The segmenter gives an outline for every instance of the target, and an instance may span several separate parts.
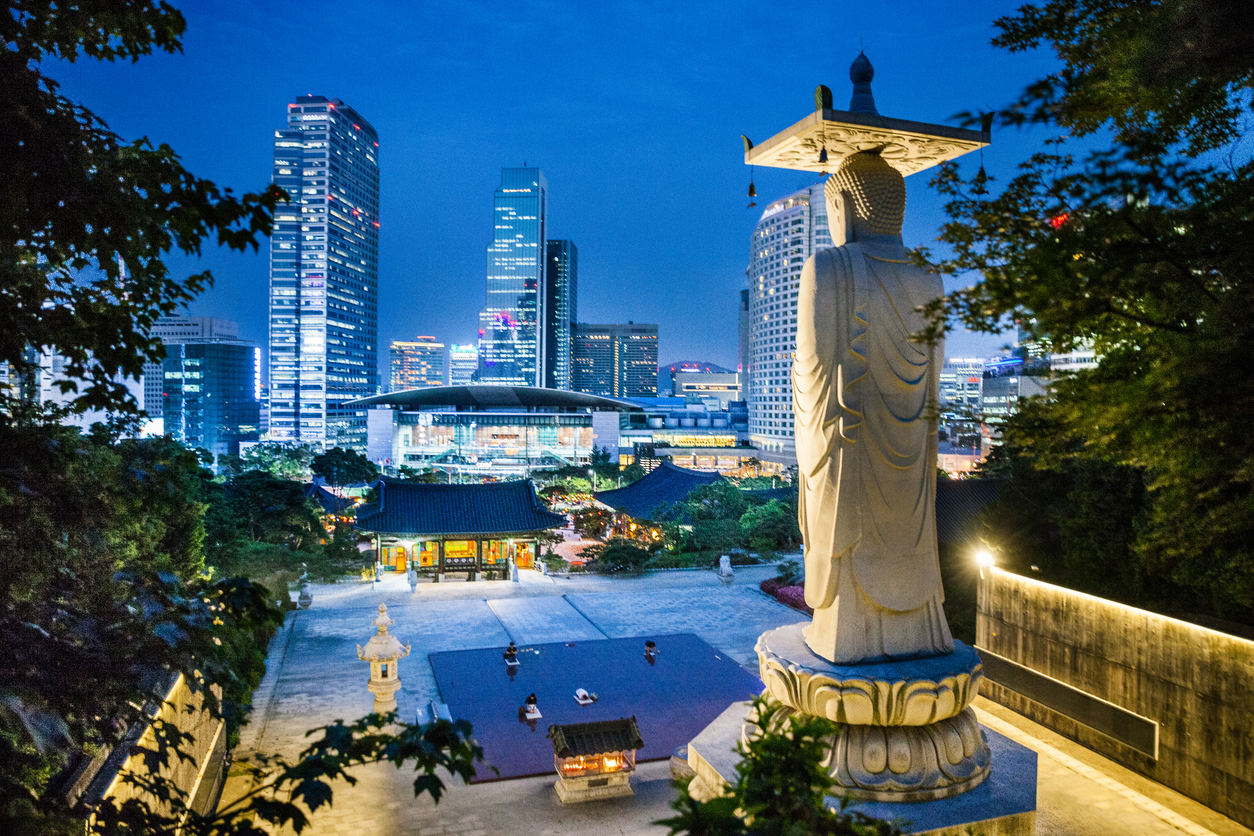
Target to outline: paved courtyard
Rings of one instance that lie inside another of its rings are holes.
[[[403,689],[397,696],[402,717],[413,718],[415,709],[440,696],[428,658],[429,653],[547,642],[603,640],[648,634],[693,633],[756,674],[755,640],[762,631],[806,618],[759,592],[757,582],[774,574],[772,567],[741,567],[732,586],[723,587],[712,572],[662,572],[631,579],[580,577],[555,579],[524,571],[521,583],[493,582],[422,584],[413,593],[399,575],[375,584],[345,584],[315,587],[312,608],[291,614],[271,645],[267,675],[255,694],[253,719],[243,731],[237,757],[255,751],[293,755],[305,747],[305,731],[336,719],[352,719],[370,712],[372,697],[366,690],[367,667],[355,653],[374,631],[370,623],[381,601],[397,623],[390,629],[413,650],[400,666]],[[307,834],[477,834],[664,834],[667,830],[651,823],[671,815],[672,790],[667,763],[643,763],[633,779],[636,796],[566,807],[556,799],[550,776],[454,786],[439,804],[412,798],[412,774],[382,764],[359,769],[357,786],[337,785],[332,809],[318,812]],[[1254,836],[1251,831],[1185,797],[1141,777],[981,697],[975,704],[983,724],[1038,752],[1038,833],[1044,836],[1129,836],[1188,833],[1194,836]],[[239,792],[241,778],[229,780],[225,796]]]

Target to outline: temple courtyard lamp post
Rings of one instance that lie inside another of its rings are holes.
[[[386,713],[398,709],[395,694],[401,687],[399,675],[399,659],[410,654],[411,648],[409,644],[402,645],[396,637],[388,632],[388,626],[395,622],[387,614],[386,605],[381,603],[378,608],[378,615],[372,623],[377,627],[377,634],[372,636],[365,646],[357,645],[359,659],[370,662],[370,676],[366,687],[374,695],[373,712]]]

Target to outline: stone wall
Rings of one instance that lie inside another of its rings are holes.
[[[1250,828],[1254,826],[1254,642],[999,570],[985,568],[979,585],[976,646],[1159,724],[1157,760],[1023,694],[985,679],[980,693],[1132,769],[1197,800]]]
[[[223,720],[204,706],[203,694],[192,690],[181,674],[175,677],[157,711],[157,717],[192,738],[179,747],[186,759],[171,754],[166,764],[160,766],[159,771],[181,797],[184,803],[198,814],[211,812],[217,801],[224,775],[222,768],[226,753],[225,745],[226,731]],[[153,726],[149,725],[118,748],[92,784],[98,787],[100,796],[113,798],[120,805],[130,798],[139,798],[156,810],[169,815],[170,807],[126,782],[125,775],[131,772],[145,779],[149,774],[149,767],[141,753],[136,753],[133,744],[143,749],[156,750]],[[219,699],[221,694],[217,686],[213,686]]]

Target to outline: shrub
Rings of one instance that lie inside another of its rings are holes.
[[[765,593],[774,597],[782,585],[782,584],[779,578],[771,578],[760,582],[760,589]]]
[[[784,561],[778,565],[776,578],[779,582],[779,586],[791,586],[796,585],[803,579],[804,575],[803,567],[798,560],[793,559]]]
[[[600,574],[642,574],[649,566],[652,556],[647,550],[623,538],[615,538],[608,543],[595,545],[584,550],[581,555],[588,562],[587,569]]]
[[[759,558],[742,551],[733,551],[730,555],[730,561],[731,565],[735,566],[758,565],[761,561]]]

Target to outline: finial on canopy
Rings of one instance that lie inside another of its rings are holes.
[[[874,114],[878,113],[870,85],[874,76],[874,68],[864,52],[860,52],[851,65],[849,75],[854,87],[849,107],[849,112]]]

